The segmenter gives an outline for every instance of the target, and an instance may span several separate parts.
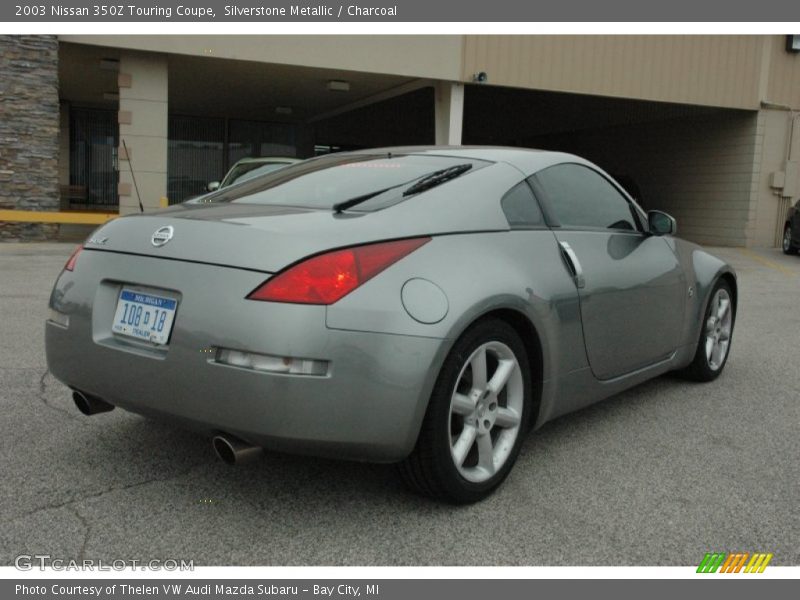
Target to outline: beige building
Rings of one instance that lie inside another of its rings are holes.
[[[661,208],[677,217],[680,236],[712,245],[777,246],[788,205],[800,196],[800,55],[791,51],[787,36],[470,36],[147,36],[66,35],[57,37],[60,114],[59,182],[62,208],[138,210],[138,196],[146,208],[157,207],[162,196],[175,203],[203,191],[209,181],[218,180],[238,158],[254,155],[306,156],[343,149],[406,144],[496,144],[565,150],[586,156],[616,176],[648,208]]]

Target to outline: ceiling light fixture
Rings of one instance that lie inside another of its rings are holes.
[[[348,81],[340,80],[329,80],[327,83],[327,89],[330,91],[342,92],[346,92],[350,91],[350,84]]]

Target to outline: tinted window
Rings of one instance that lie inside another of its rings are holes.
[[[598,173],[586,167],[579,165],[568,164],[554,166],[537,173],[536,179],[546,193],[556,217],[563,227],[586,227],[628,230],[638,230],[629,203],[624,197],[611,183]]]
[[[453,167],[467,164],[470,168],[462,176],[468,176],[474,171],[490,163],[472,159],[423,155],[402,155],[334,154],[297,163],[231,187],[227,187],[214,194],[204,197],[203,202],[233,202],[329,209],[335,204],[363,196],[371,197],[354,207],[353,211],[369,211],[376,210],[403,200],[403,192],[425,176]]]
[[[514,187],[502,198],[501,205],[509,224],[513,227],[530,227],[541,226],[544,224],[542,214],[535,198],[529,186],[526,182],[522,182]]]

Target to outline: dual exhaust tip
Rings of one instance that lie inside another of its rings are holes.
[[[255,446],[233,436],[225,434],[219,434],[212,439],[212,444],[215,452],[222,461],[230,465],[241,464],[254,461],[263,455],[263,448]],[[73,401],[80,412],[88,416],[110,411],[114,409],[113,405],[97,397],[74,389],[73,394]]]

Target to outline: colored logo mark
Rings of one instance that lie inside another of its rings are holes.
[[[769,563],[773,557],[773,553],[755,553],[751,554],[746,552],[738,552],[736,553],[706,553],[703,559],[697,569],[696,573],[737,573],[741,572],[746,573],[763,573]]]

